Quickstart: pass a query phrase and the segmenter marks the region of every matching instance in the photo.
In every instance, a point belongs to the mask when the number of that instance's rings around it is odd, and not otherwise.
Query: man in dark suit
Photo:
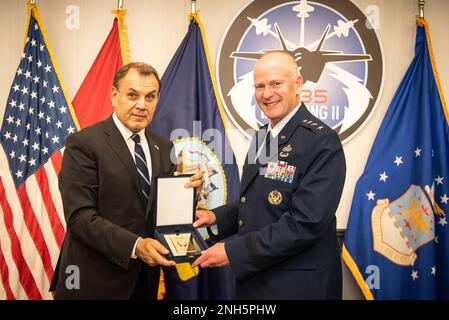
[[[345,178],[345,158],[339,137],[332,129],[310,114],[299,98],[303,82],[293,58],[289,53],[282,51],[265,53],[256,63],[254,70],[255,97],[260,107],[269,120],[269,125],[261,128],[253,140],[243,168],[239,203],[226,205],[210,211],[198,210],[195,227],[216,225],[217,230],[209,229],[209,233],[219,241],[237,233],[237,236],[209,248],[194,262],[193,266],[210,267],[230,265],[237,278],[236,295],[237,299],[341,299],[342,287],[340,254],[336,233],[336,221],[335,212],[339,203]]]
[[[160,80],[155,69],[145,63],[132,63],[122,67],[117,71],[114,81],[111,98],[115,111],[111,117],[68,137],[59,176],[59,183],[67,226],[67,231],[52,284],[56,299],[156,299],[159,281],[160,266],[174,266],[175,262],[167,260],[165,256],[169,251],[153,238],[153,223],[155,188],[152,182],[155,176],[174,172],[176,168],[170,157],[173,146],[170,141],[146,128],[151,122],[158,101],[160,89]],[[185,187],[199,187],[202,183],[202,173],[197,173]]]

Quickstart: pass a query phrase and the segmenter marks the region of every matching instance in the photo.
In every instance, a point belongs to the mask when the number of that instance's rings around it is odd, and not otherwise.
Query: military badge
[[[288,153],[292,151],[292,146],[289,144],[282,149],[283,152],[287,152]]]
[[[267,167],[265,173],[265,178],[274,179],[274,176],[277,169],[277,162],[269,161],[267,165]]]
[[[274,190],[269,193],[268,198],[269,203],[273,205],[278,205],[282,203],[282,195],[278,190]]]
[[[291,183],[293,183],[294,175],[296,170],[296,166],[288,165],[286,171],[286,182]]]
[[[296,166],[289,165],[286,161],[281,161],[277,162],[269,161],[266,168],[264,177],[270,179],[289,183],[293,183],[294,175],[296,171]]]

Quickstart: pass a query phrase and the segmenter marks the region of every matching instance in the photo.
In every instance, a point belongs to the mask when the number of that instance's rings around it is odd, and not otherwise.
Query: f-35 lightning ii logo
[[[229,116],[237,127],[248,136],[268,121],[254,100],[253,73],[254,62],[265,52],[272,50],[285,50],[290,52],[294,57],[300,72],[304,79],[304,84],[301,99],[312,113],[338,132],[341,140],[346,141],[358,131],[373,112],[382,86],[383,74],[382,54],[378,38],[363,12],[348,0],[317,0],[313,1],[255,0],[243,8],[228,28],[222,42],[217,60],[217,75],[219,90]]]

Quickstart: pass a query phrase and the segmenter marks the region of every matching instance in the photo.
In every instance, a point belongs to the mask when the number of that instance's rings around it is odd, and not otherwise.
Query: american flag
[[[63,90],[63,86],[36,6],[30,5],[25,47],[8,97],[0,133],[0,203],[0,299],[53,299],[48,290],[65,234],[65,223],[61,199],[58,188],[57,177],[62,161],[62,149],[68,135],[77,131],[76,118],[72,117],[72,108]]]

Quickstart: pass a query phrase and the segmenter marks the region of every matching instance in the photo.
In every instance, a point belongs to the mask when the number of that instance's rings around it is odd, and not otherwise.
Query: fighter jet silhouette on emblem
[[[371,61],[372,59],[371,55],[367,54],[366,55],[344,54],[340,51],[322,51],[321,49],[331,26],[328,25],[320,39],[319,43],[314,51],[310,51],[304,47],[300,47],[294,50],[289,50],[286,45],[285,40],[281,32],[277,23],[276,22],[275,27],[281,45],[283,50],[289,52],[294,57],[301,74],[304,78],[304,82],[309,81],[316,83],[318,82],[322,74],[326,64],[330,62],[366,61]],[[260,58],[265,52],[274,50],[267,50],[260,52],[233,52],[231,55],[232,58],[238,58],[256,60]]]

